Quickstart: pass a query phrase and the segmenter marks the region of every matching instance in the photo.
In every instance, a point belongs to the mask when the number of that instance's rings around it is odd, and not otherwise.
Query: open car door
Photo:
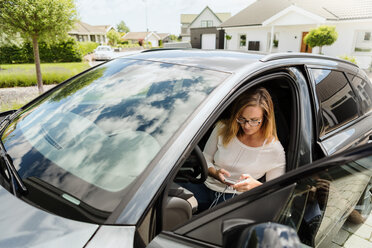
[[[372,144],[368,144],[331,157],[326,158],[293,171],[240,195],[194,217],[170,231],[163,231],[150,242],[148,247],[255,247],[264,244],[271,248],[270,243],[274,245],[282,244],[288,247],[299,247],[299,241],[305,247],[323,247],[352,246],[356,244],[360,247],[372,247],[372,240],[370,235],[372,231],[371,198],[372,154]],[[278,243],[284,237],[283,232],[290,233],[292,229],[296,235]],[[273,223],[281,224],[275,229],[270,229]],[[267,227],[271,231],[259,231]]]

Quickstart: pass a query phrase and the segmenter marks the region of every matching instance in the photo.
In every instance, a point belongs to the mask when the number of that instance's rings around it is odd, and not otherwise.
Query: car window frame
[[[335,68],[316,66],[308,66],[309,70],[309,72],[311,75],[313,89],[314,98],[317,102],[318,112],[319,113],[317,118],[319,118],[318,122],[320,125],[318,128],[318,132],[317,134],[320,140],[326,139],[328,136],[332,136],[333,133],[337,132],[337,130],[342,130],[345,126],[349,126],[352,122],[358,119],[361,115],[361,110],[358,96],[357,95],[354,88],[353,88],[349,79],[349,78],[345,72],[345,71],[340,68]],[[323,119],[322,112],[321,114],[322,107],[317,94],[316,91],[316,84],[314,76],[311,70],[328,70],[332,72],[338,72],[342,74],[344,76],[347,83],[352,90],[354,97],[353,97],[356,102],[357,108],[357,116],[352,119],[349,120],[336,125],[329,130],[323,131],[324,124]]]

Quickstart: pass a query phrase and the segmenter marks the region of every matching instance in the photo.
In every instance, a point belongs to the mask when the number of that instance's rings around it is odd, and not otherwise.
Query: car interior
[[[202,152],[207,141],[216,123],[220,120],[229,116],[231,105],[230,103],[222,112],[201,138],[188,157],[184,162],[175,176],[173,182],[166,188],[166,198],[163,203],[162,230],[171,230],[191,219],[193,215],[199,214],[196,200],[193,193],[182,187],[177,183],[183,183],[188,182],[196,184],[204,183],[207,177],[207,165]],[[295,135],[296,129],[296,96],[295,90],[289,78],[281,76],[275,76],[257,83],[258,85],[266,88],[271,95],[274,105],[275,116],[278,138],[285,150],[287,163],[294,160],[294,148],[296,142],[295,138],[299,135]],[[265,178],[261,178],[261,182],[265,182]]]

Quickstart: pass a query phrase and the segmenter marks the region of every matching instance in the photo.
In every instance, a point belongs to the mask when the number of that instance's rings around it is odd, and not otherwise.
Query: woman
[[[266,175],[266,180],[270,180],[282,175],[285,171],[285,155],[284,150],[277,137],[273,105],[270,95],[266,89],[261,87],[250,90],[237,98],[233,106],[231,116],[227,119],[218,122],[207,142],[203,152],[208,164],[208,177],[204,184],[196,190],[196,187],[188,188],[193,192],[199,204],[199,211],[206,209],[234,196],[234,194],[247,191],[262,184],[258,179]]]

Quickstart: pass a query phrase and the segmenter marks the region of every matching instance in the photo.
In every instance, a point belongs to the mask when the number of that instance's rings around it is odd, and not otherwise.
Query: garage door
[[[203,49],[216,49],[216,34],[202,34],[202,38],[201,47]]]

